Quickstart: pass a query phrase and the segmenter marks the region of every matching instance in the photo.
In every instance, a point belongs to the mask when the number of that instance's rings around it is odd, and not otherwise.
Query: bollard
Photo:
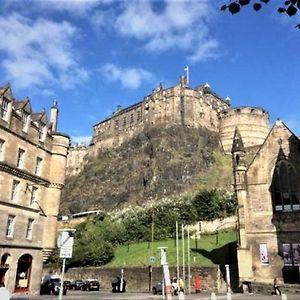
[[[281,300],[287,300],[288,299],[286,295],[287,294],[282,294],[281,296]]]
[[[178,299],[181,300],[185,300],[185,296],[184,292],[180,291],[178,295],[179,296]]]
[[[231,300],[232,298],[231,297],[231,293],[229,292],[227,292],[227,300]]]
[[[216,294],[213,292],[211,294],[210,300],[217,300]]]

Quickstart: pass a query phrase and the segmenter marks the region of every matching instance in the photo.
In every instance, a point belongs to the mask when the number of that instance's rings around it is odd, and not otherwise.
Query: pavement
[[[162,295],[153,295],[150,293],[137,293],[133,292],[119,293],[112,293],[109,291],[92,292],[72,291],[68,291],[67,295],[63,296],[62,300],[112,300],[116,299],[123,300],[155,300],[164,299]],[[172,300],[226,300],[251,300],[255,299],[266,300],[270,299],[275,300],[300,300],[300,295],[286,295],[286,297],[268,295],[250,294],[232,294],[227,296],[226,294],[216,294],[216,298],[213,298],[211,294],[207,293],[202,293],[198,294],[184,295],[184,299],[177,296],[173,296]],[[48,295],[35,296],[21,295],[15,295],[10,299],[17,300],[53,300],[58,299],[58,296]]]

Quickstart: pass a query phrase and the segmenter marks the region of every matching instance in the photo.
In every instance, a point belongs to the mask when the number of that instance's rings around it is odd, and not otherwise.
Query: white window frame
[[[28,129],[29,121],[29,118],[30,114],[28,112],[24,111],[22,111],[22,129],[25,133]]]
[[[1,139],[0,140],[0,161],[3,161],[4,159],[4,147],[5,141]]]
[[[0,111],[0,115],[2,119],[6,119],[8,114],[9,102],[6,98],[3,97],[2,99]]]
[[[43,159],[39,157],[37,157],[36,160],[35,171],[35,175],[36,175],[40,176],[42,172],[41,173],[42,169],[42,165]]]
[[[28,240],[32,240],[33,227],[34,223],[34,219],[29,218],[28,220],[26,232],[26,239]]]
[[[11,201],[16,201],[18,196],[20,181],[14,180],[13,181],[12,186],[11,197]]]
[[[30,200],[30,205],[32,205],[38,202],[37,200],[37,196],[38,188],[34,186],[32,186]]]
[[[11,238],[13,238],[14,232],[15,218],[17,218],[13,215],[9,215],[7,220],[6,233],[6,237]]]
[[[38,133],[39,141],[44,141],[45,137],[45,130],[46,126],[41,122],[39,122],[38,127]]]
[[[18,152],[17,161],[17,168],[22,169],[23,169],[24,166],[24,162],[25,150],[24,150],[20,148],[19,148]]]

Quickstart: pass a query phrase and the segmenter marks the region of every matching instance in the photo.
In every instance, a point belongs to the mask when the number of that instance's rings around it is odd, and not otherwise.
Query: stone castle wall
[[[236,125],[238,126],[244,141],[246,147],[250,147],[261,145],[266,137],[269,130],[269,116],[267,112],[260,108],[243,107],[241,108],[231,108],[228,100],[224,99],[213,92],[208,84],[201,85],[193,89],[188,86],[184,77],[181,77],[178,85],[164,89],[161,85],[141,101],[133,105],[126,108],[118,107],[112,116],[98,123],[93,126],[93,136],[91,145],[87,148],[81,147],[71,147],[68,158],[67,175],[74,175],[78,173],[82,170],[84,163],[84,157],[92,156],[96,156],[99,150],[103,150],[118,147],[142,131],[148,126],[153,126],[159,124],[179,124],[186,126],[197,128],[204,127],[214,132],[220,132],[220,140],[225,152],[230,154],[232,143],[232,139]]]
[[[261,145],[264,141],[268,134],[270,129],[269,126],[269,114],[265,110],[261,108],[249,107],[241,107],[237,108],[229,108],[219,113],[220,127],[220,139],[222,143],[223,148],[226,153],[230,153],[232,145],[234,131],[237,126],[242,136],[245,148]]]

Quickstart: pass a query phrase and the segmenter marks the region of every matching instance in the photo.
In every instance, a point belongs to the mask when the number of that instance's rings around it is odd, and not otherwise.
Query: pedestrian
[[[201,276],[198,274],[196,274],[194,280],[194,284],[195,292],[196,294],[201,292]]]
[[[280,290],[277,282],[277,278],[275,276],[274,280],[273,289],[273,295],[281,295],[281,290]]]
[[[184,282],[182,278],[179,278],[177,282],[179,292],[185,293],[184,292]]]
[[[0,299],[3,300],[10,300],[11,295],[9,291],[7,290],[9,289],[6,289],[4,284],[2,283],[0,283]]]

